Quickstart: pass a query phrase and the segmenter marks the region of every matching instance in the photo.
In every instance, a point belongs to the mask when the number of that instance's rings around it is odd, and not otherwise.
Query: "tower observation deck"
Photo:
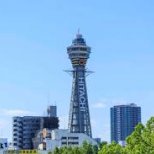
[[[69,122],[68,127],[70,132],[75,133],[84,133],[91,137],[92,137],[91,127],[89,110],[88,101],[87,91],[86,86],[86,63],[91,51],[91,47],[87,46],[85,41],[81,34],[78,33],[73,41],[71,46],[67,47],[67,52],[71,61],[73,69],[71,72],[72,72],[73,76],[72,90],[70,106],[69,117]]]

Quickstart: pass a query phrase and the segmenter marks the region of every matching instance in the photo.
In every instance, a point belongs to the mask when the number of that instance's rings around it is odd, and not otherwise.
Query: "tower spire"
[[[82,38],[82,35],[80,33],[80,29],[79,27],[76,35],[76,38]]]

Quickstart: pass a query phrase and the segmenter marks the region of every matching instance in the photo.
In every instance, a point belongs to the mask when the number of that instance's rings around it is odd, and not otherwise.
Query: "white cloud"
[[[94,104],[91,106],[94,108],[106,108],[106,106],[107,106],[105,102],[98,102]]]
[[[96,102],[92,104],[92,108],[94,108],[99,109],[100,107],[100,109],[114,106],[115,105],[129,104],[127,103],[132,102],[134,101],[130,101],[120,98],[116,99],[118,98],[114,99],[103,99],[99,101],[96,101]]]
[[[111,100],[111,104],[116,105],[124,105],[129,103],[129,101],[124,99],[114,99],[116,100]]]
[[[26,110],[16,109],[0,109],[0,115],[9,116],[13,117],[14,116],[24,116],[29,115],[33,115],[35,114],[31,112]]]
[[[2,119],[0,119],[0,128],[5,128],[8,124],[8,122],[6,120]]]
[[[99,109],[100,107],[100,109],[105,108],[106,108],[109,103],[109,100],[103,99],[104,100],[96,101],[96,102],[92,104],[92,108],[94,108]]]

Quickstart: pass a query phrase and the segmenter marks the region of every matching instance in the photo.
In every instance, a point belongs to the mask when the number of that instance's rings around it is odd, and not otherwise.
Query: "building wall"
[[[40,124],[41,124],[40,128],[41,127],[40,129],[47,128],[52,130],[59,127],[59,119],[56,117],[42,117],[40,118],[41,122]]]
[[[43,143],[39,145],[40,149],[43,148],[43,144],[44,142],[46,146],[46,150],[51,150],[51,151],[55,149],[55,147],[72,146],[80,146],[82,145],[84,141],[88,141],[87,142],[92,144],[93,145],[97,145],[97,142],[93,139],[87,135],[83,133],[70,133],[69,130],[65,129],[54,129],[56,130],[51,130],[53,131],[48,130],[48,134],[50,133],[51,135],[50,136],[52,137],[48,138],[48,137],[43,139]]]
[[[13,128],[12,126],[13,130],[13,146],[18,149],[22,148],[23,144],[23,122],[22,124],[23,120],[22,117],[13,117]]]
[[[4,150],[8,148],[8,143],[7,138],[0,138],[0,150]]]
[[[35,134],[40,128],[41,118],[39,117],[23,117],[23,144],[22,149],[32,149],[33,147],[32,139],[35,135]]]
[[[47,113],[49,117],[57,117],[57,106],[51,105],[53,106],[48,106]]]
[[[43,128],[45,128],[54,129],[59,127],[59,121],[57,117],[48,117],[30,116],[26,116],[22,117],[13,117],[13,145],[15,148],[16,149],[33,149],[33,144],[32,140],[35,136],[38,131]]]
[[[126,137],[130,135],[134,130],[135,126],[140,122],[141,122],[141,108],[134,104],[131,104],[127,105],[119,105],[112,107],[110,111],[111,117],[111,141],[115,141],[117,142],[121,141],[125,141]]]

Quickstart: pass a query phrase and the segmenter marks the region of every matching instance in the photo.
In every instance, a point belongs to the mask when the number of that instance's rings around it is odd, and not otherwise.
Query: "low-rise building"
[[[72,146],[80,146],[82,145],[84,141],[88,141],[87,142],[92,144],[93,145],[97,145],[97,144],[96,140],[93,139],[87,135],[83,133],[70,133],[69,130],[65,129],[57,129],[53,130],[48,130],[44,131],[44,135],[43,136],[43,131],[39,133],[38,133],[37,137],[39,142],[40,141],[43,142],[39,144],[38,147],[41,150],[51,150],[51,151],[55,149],[55,147]]]
[[[8,142],[7,138],[0,138],[0,150],[3,150],[8,148]]]

